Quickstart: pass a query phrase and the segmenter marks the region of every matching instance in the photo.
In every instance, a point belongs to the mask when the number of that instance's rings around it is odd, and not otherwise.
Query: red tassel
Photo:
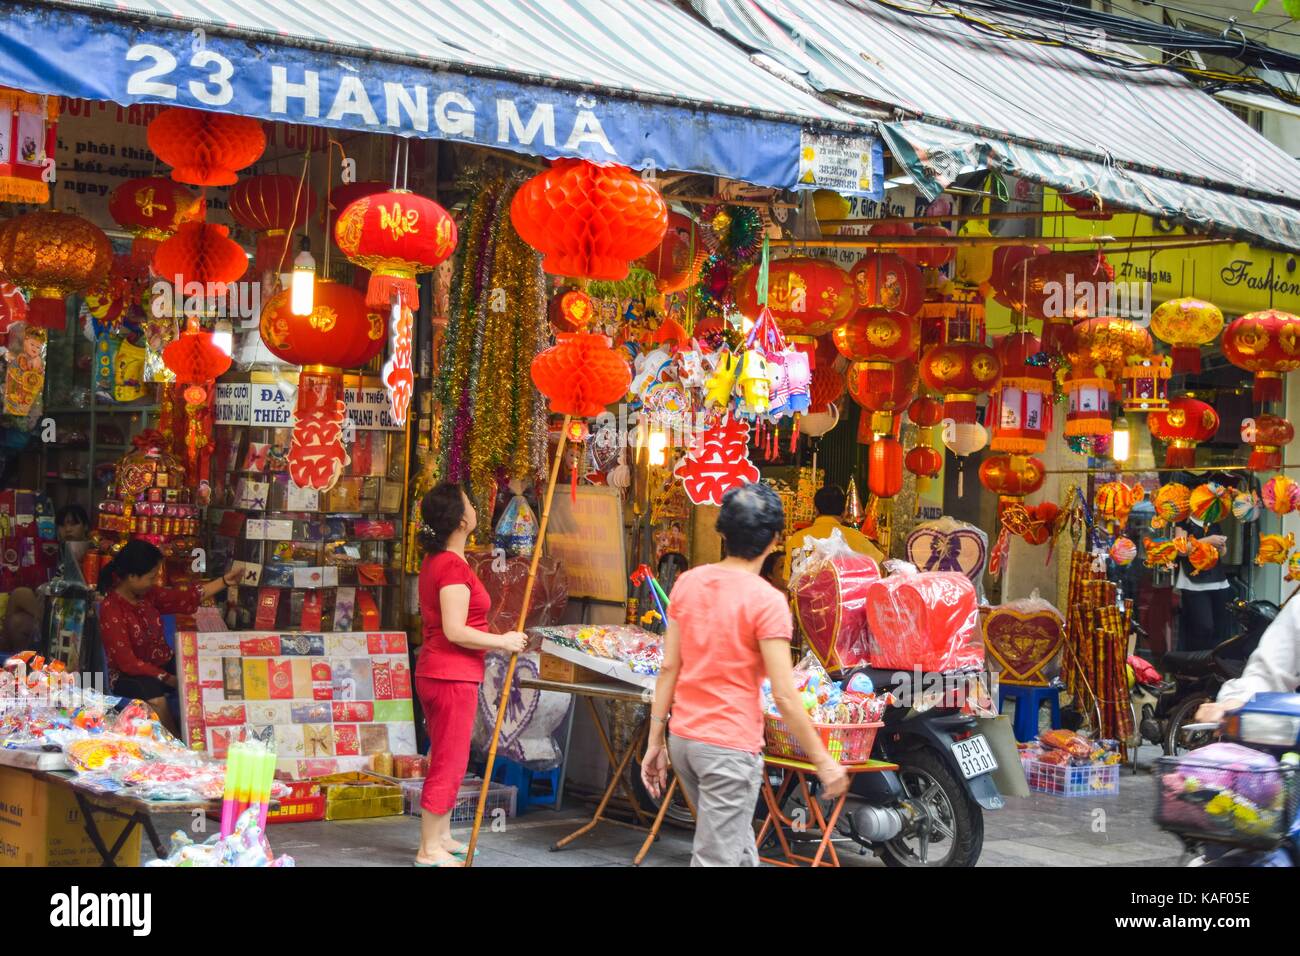
[[[1195,446],[1180,447],[1170,443],[1166,449],[1165,466],[1173,468],[1190,468],[1195,462]]]
[[[1267,373],[1257,372],[1254,378],[1254,399],[1256,403],[1279,402],[1282,398],[1282,380],[1279,373]]]
[[[949,398],[944,401],[944,416],[959,424],[973,424],[977,422],[977,403],[972,399],[961,399]]]
[[[384,274],[377,271],[371,273],[366,294],[366,305],[372,308],[390,309],[393,295],[402,294],[408,307],[417,311],[419,307],[418,287],[414,279],[388,274]]]
[[[799,418],[797,414],[794,419],[789,450],[792,455],[797,451],[797,445],[800,432],[799,429]]]
[[[1172,349],[1173,367],[1173,373],[1200,373],[1202,366],[1201,353],[1199,347],[1191,346],[1177,346]]]
[[[63,330],[67,324],[67,311],[65,298],[60,298],[33,297],[27,305],[27,321],[29,325],[55,330]]]

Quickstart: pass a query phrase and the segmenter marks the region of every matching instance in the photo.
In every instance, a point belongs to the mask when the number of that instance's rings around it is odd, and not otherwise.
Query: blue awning
[[[449,0],[395,4],[381,0],[299,3],[264,0],[48,0],[7,4],[0,39],[0,84],[33,92],[127,103],[181,105],[271,120],[449,140],[552,158],[570,156],[655,169],[705,173],[783,189],[811,186],[799,156],[811,142],[828,155],[869,156],[859,167],[871,171],[840,192],[879,197],[883,187],[880,144],[868,122],[759,67],[732,43],[669,0]]]

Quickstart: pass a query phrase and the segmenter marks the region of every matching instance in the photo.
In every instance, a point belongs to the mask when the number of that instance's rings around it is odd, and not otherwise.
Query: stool
[[[1016,701],[1013,729],[1016,739],[1021,742],[1033,741],[1038,736],[1038,716],[1041,705],[1045,700],[1050,702],[1051,712],[1051,728],[1056,729],[1061,727],[1060,712],[1060,686],[1009,685],[1004,683],[1000,685],[999,702],[999,711],[1003,710],[1008,696]]]
[[[516,813],[521,816],[533,805],[555,807],[559,794],[563,767],[557,767],[549,771],[534,771],[506,758],[498,757],[495,762],[493,775],[494,781],[516,787]],[[534,795],[531,788],[535,781],[547,781],[550,789],[548,794]]]

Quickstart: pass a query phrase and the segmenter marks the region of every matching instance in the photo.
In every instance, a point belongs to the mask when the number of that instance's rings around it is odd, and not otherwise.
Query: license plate
[[[976,735],[969,738],[953,743],[951,749],[965,778],[968,779],[997,770],[998,764],[984,736]]]

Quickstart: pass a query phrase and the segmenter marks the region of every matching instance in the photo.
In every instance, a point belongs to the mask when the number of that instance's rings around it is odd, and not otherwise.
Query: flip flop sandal
[[[463,861],[466,859],[468,847],[467,845],[456,851],[450,851],[454,857]],[[481,848],[476,846],[474,855],[476,860],[481,853]]]
[[[436,863],[423,863],[418,861],[413,861],[412,866],[418,868],[439,868],[451,866],[459,867],[463,865],[463,858],[454,855],[450,858]]]

